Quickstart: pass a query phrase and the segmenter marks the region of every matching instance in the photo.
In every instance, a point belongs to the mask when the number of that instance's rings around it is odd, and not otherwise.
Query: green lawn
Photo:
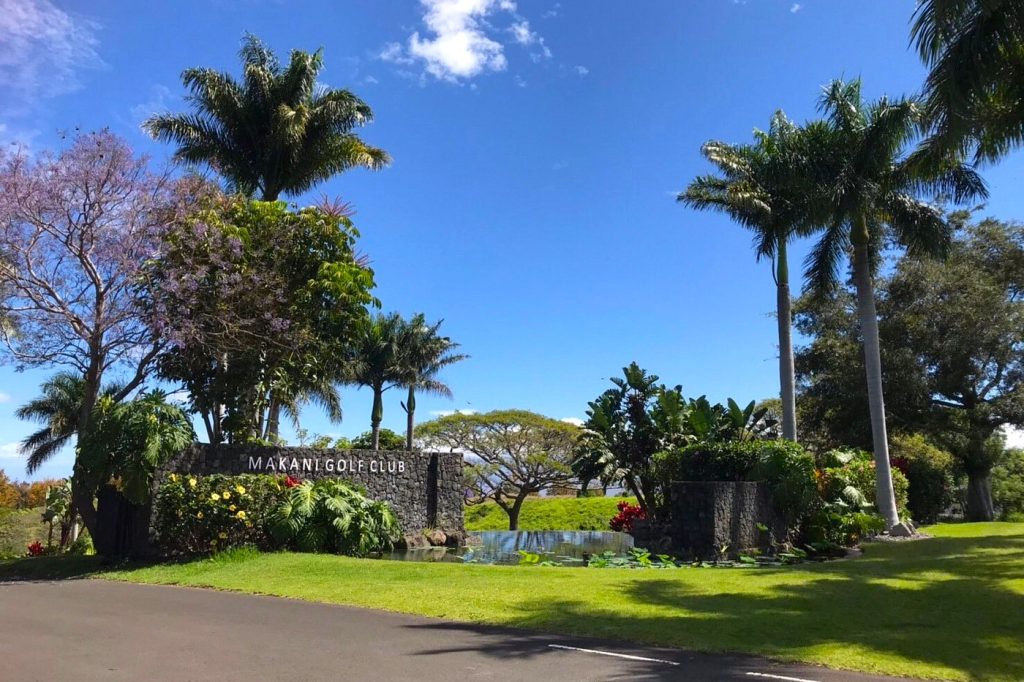
[[[609,530],[609,520],[617,514],[616,504],[625,499],[635,504],[635,498],[611,497],[590,497],[586,498],[564,497],[545,498],[534,497],[526,500],[520,514],[520,530],[534,531],[549,530]],[[471,531],[508,530],[508,515],[492,501],[465,508],[466,529]]]
[[[375,561],[320,555],[239,553],[235,557],[107,571],[101,575],[108,579],[209,587],[376,608],[477,623],[489,623],[713,651],[735,651],[881,673],[955,680],[1024,680],[1024,524],[992,523],[938,526],[927,529],[936,538],[912,543],[869,546],[861,559],[776,569],[684,569],[672,571],[492,566]],[[26,560],[0,563],[0,577],[81,574],[96,570],[96,564],[81,560]]]

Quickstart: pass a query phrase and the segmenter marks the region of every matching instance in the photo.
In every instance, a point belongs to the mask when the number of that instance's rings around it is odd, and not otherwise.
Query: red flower
[[[44,555],[44,548],[40,541],[37,540],[27,546],[29,556],[36,557]]]
[[[296,487],[302,483],[301,479],[288,475],[284,480],[283,485],[288,488]]]
[[[646,514],[642,508],[638,505],[632,505],[628,501],[624,500],[617,504],[618,514],[610,520],[610,526],[612,530],[620,532],[628,532],[632,530],[634,521],[646,519]]]

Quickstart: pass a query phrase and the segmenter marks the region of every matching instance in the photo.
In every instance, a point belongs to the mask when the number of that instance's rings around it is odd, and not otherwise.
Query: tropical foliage
[[[175,158],[188,164],[209,166],[226,179],[231,190],[275,202],[281,194],[299,194],[340,173],[355,167],[379,169],[390,161],[385,151],[366,145],[352,130],[373,120],[371,108],[351,91],[326,88],[317,79],[323,67],[322,50],[311,53],[293,49],[287,66],[283,66],[272,52],[254,36],[246,35],[240,53],[243,75],[241,83],[230,75],[207,68],[189,68],[181,75],[194,111],[189,114],[161,114],[148,119],[143,126],[154,138],[177,144]]]
[[[397,520],[387,503],[368,499],[360,490],[342,481],[331,479],[322,479],[315,481],[306,481],[289,488],[283,500],[275,509],[269,520],[269,533],[280,546],[306,552],[327,552],[360,556],[391,549],[400,536],[400,528]]]
[[[950,151],[965,155],[973,152],[975,161],[995,161],[1024,142],[1024,109],[1021,86],[1024,81],[1024,66],[1019,56],[1024,41],[1024,24],[1021,20],[1024,8],[1019,0],[922,0],[918,6],[912,27],[911,39],[929,70],[924,87],[924,109],[930,137],[922,145],[922,156],[929,160],[940,158]]]

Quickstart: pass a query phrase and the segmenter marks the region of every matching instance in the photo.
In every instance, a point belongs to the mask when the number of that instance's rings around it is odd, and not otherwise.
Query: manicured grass
[[[103,571],[102,577],[137,582],[188,585],[277,595],[307,600],[371,607],[477,623],[488,623],[712,651],[738,651],[857,670],[937,679],[1010,681],[1024,678],[1024,524],[994,523],[935,526],[926,530],[937,537],[924,541],[868,546],[861,559],[774,569],[684,569],[673,571],[491,566],[377,561],[318,555],[237,553],[214,560]],[[0,562],[0,577],[31,573],[27,577],[60,574],[59,561]],[[98,571],[96,563],[80,560],[64,573]]]
[[[535,497],[526,500],[521,511],[519,529],[531,531],[552,530],[609,530],[609,521],[618,512],[616,505],[624,499],[635,504],[635,498],[611,497],[590,497],[586,498],[564,497]],[[466,529],[471,531],[508,530],[508,515],[492,501],[481,504],[468,507],[465,511]]]

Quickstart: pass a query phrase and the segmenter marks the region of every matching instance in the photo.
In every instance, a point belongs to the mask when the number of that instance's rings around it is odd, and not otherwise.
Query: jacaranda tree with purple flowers
[[[136,156],[125,142],[108,131],[78,135],[67,149],[57,154],[45,153],[33,157],[22,151],[0,152],[0,317],[9,321],[0,327],[2,359],[21,367],[64,367],[82,376],[84,382],[76,429],[80,434],[88,428],[105,374],[116,370],[124,379],[113,400],[125,399],[145,381],[165,343],[160,334],[146,323],[141,294],[140,266],[156,254],[160,234],[176,221],[189,201],[178,192],[183,186],[149,170],[145,158]],[[75,461],[73,500],[91,534],[95,532],[94,489],[85,483],[81,462]]]
[[[163,378],[182,383],[189,392],[194,410],[201,415],[211,442],[277,438],[277,417],[282,411],[294,414],[302,400],[318,401],[333,416],[340,417],[340,403],[334,386],[350,358],[350,339],[368,319],[367,306],[376,302],[372,295],[373,273],[355,254],[357,233],[344,206],[330,205],[291,210],[282,202],[252,201],[213,193],[187,218],[164,228],[160,253],[146,268],[150,293],[149,306],[153,326],[167,338],[169,346],[158,361]]]

